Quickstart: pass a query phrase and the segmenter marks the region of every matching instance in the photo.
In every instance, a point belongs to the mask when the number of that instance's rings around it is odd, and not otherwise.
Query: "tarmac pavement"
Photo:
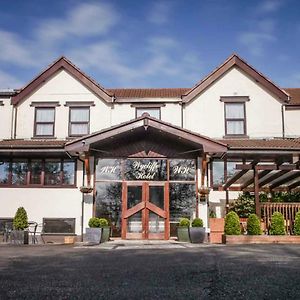
[[[109,244],[91,247],[82,244],[65,246],[61,245],[14,246],[0,245],[0,299],[132,299],[300,299],[300,247],[296,245],[212,245],[206,244],[198,246],[190,244],[145,242],[135,243],[126,243],[118,241],[113,247]]]

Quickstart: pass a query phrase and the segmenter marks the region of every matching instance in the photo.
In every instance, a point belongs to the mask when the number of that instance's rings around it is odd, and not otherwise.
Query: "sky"
[[[191,87],[212,71],[233,53],[236,53],[259,71],[281,87],[300,87],[300,0],[117,0],[80,1],[76,0],[0,0],[0,88],[21,88],[59,57],[63,55],[103,86],[107,88],[139,87]]]

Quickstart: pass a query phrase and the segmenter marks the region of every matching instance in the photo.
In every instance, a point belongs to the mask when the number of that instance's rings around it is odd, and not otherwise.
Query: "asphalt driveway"
[[[296,245],[262,245],[240,246],[209,246],[197,248],[177,249],[130,249],[124,250],[82,249],[71,246],[26,246],[20,247],[0,246],[0,299],[175,299],[300,299],[300,247]]]

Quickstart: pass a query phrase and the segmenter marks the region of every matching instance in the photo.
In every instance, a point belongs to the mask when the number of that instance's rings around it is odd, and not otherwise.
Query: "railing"
[[[285,226],[287,234],[293,234],[293,229],[295,217],[296,213],[300,210],[300,203],[262,203],[261,206],[262,217],[264,221],[266,228],[266,230],[269,230],[271,221],[271,217],[274,212],[279,212],[283,214],[285,221]]]

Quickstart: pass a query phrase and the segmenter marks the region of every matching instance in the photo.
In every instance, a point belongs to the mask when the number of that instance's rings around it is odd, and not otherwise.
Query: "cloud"
[[[279,0],[268,0],[260,2],[260,4],[257,9],[258,12],[263,14],[268,13],[272,13],[278,11],[281,6],[283,5],[283,1]]]
[[[150,10],[150,12],[148,16],[148,21],[152,23],[157,25],[161,25],[166,23],[168,22],[171,9],[172,6],[171,5],[169,2],[161,1],[159,2],[154,3]]]
[[[3,88],[12,88],[21,87],[22,85],[22,84],[18,79],[11,75],[7,73],[0,70],[0,87]]]

